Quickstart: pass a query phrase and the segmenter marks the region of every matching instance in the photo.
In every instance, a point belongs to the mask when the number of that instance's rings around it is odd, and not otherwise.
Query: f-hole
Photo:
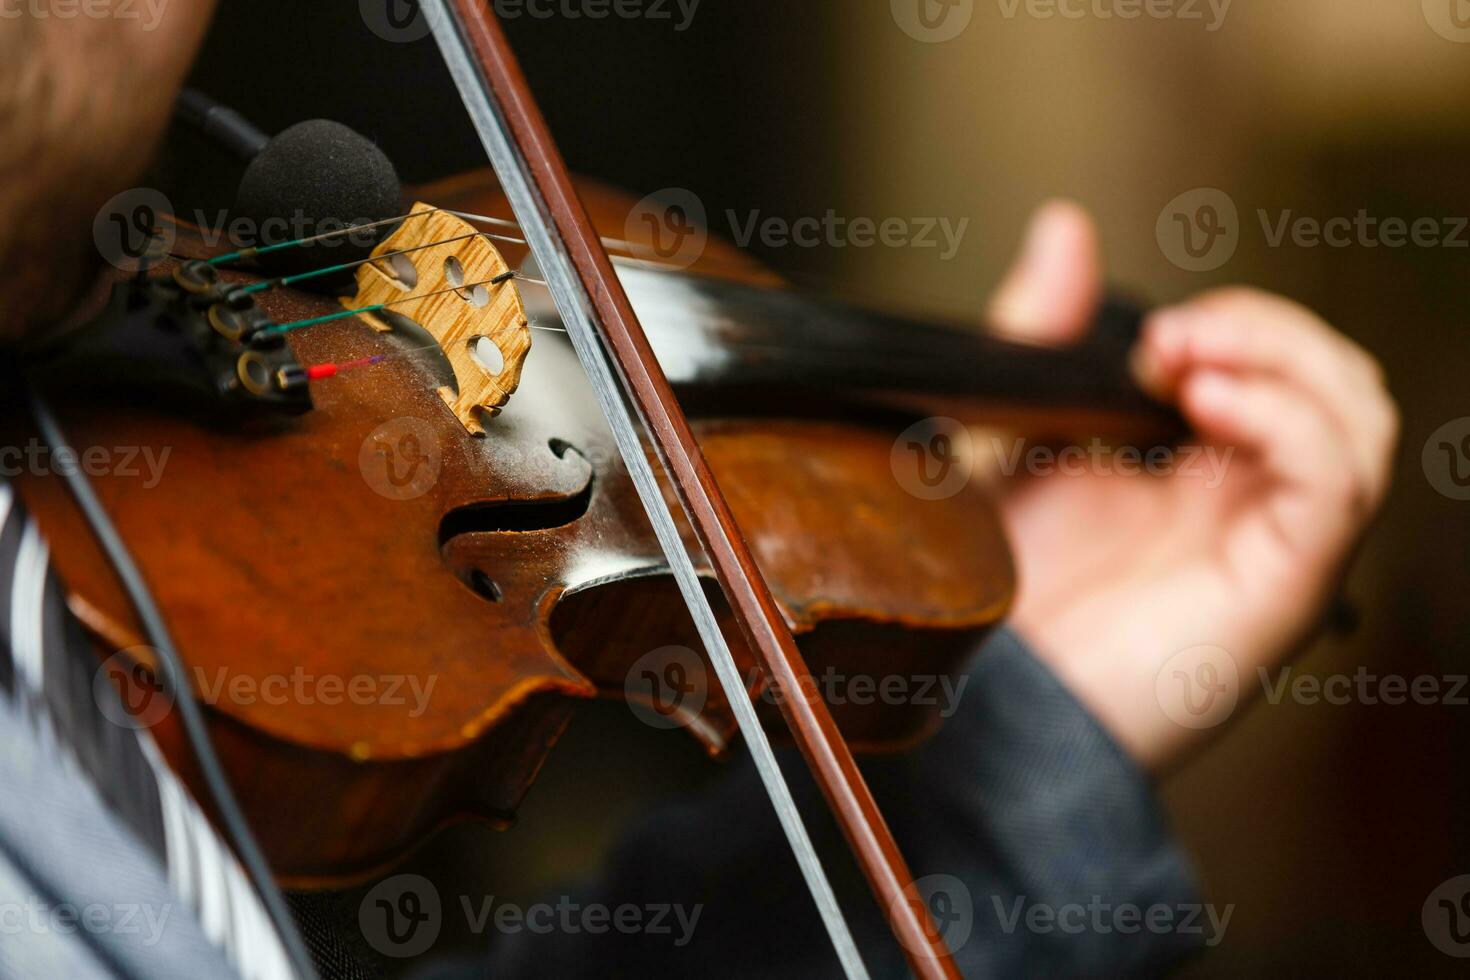
[[[553,529],[571,524],[586,515],[591,503],[596,474],[589,469],[585,484],[574,494],[540,499],[516,499],[480,502],[450,510],[440,521],[438,539],[441,550],[454,538],[465,534],[488,533],[511,533]],[[473,566],[460,574],[464,584],[478,595],[492,602],[502,601],[503,590],[490,574]],[[562,439],[554,438],[548,441],[547,450],[559,459],[565,459],[568,451],[584,456],[574,445]]]

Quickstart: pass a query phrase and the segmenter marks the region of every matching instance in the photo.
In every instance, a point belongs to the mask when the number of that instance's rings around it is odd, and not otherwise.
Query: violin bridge
[[[413,320],[431,334],[452,366],[458,391],[446,385],[437,391],[447,406],[472,435],[485,435],[481,412],[496,416],[518,387],[526,355],[531,347],[531,333],[521,297],[513,278],[492,282],[512,271],[491,241],[462,219],[418,202],[411,212],[433,212],[421,217],[409,217],[373,251],[374,260],[357,269],[357,294],[342,301],[349,309],[388,303],[392,311]],[[369,313],[364,317],[378,331],[390,332],[393,326],[383,317]],[[488,342],[499,357],[484,348]]]

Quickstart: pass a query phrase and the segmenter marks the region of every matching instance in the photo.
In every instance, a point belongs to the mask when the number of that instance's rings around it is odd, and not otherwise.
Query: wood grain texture
[[[414,205],[408,218],[372,252],[379,260],[358,266],[356,294],[341,301],[348,310],[390,303],[392,312],[416,322],[433,336],[450,362],[456,384],[440,386],[436,391],[471,435],[485,435],[480,412],[497,415],[520,384],[524,362],[532,342],[525,310],[514,280],[491,284],[491,280],[511,270],[494,245],[465,220],[421,202]],[[499,351],[501,367],[493,372],[474,353],[481,339],[491,341]],[[377,330],[391,331],[391,319],[370,312],[363,317]]]

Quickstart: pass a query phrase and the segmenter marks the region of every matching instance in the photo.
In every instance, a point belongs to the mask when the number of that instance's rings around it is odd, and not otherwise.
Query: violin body
[[[213,738],[253,828],[279,877],[297,886],[326,885],[375,871],[448,821],[468,815],[509,822],[580,700],[637,695],[629,674],[655,650],[702,647],[577,359],[561,334],[537,332],[514,398],[476,436],[456,416],[439,390],[449,383],[433,357],[399,357],[312,386],[313,411],[258,427],[222,427],[134,397],[124,404],[61,374],[38,379],[76,447],[142,448],[164,462],[155,487],[129,478],[97,478],[94,485],[156,595],[210,719]],[[921,501],[893,479],[890,458],[898,430],[854,421],[781,418],[779,410],[733,401],[691,415],[699,442],[814,675],[941,677],[952,674],[1009,607],[1015,574],[994,507],[974,485],[940,501]],[[150,656],[123,590],[59,476],[28,471],[16,484],[48,538],[72,608],[95,636],[102,657],[119,652],[145,669],[118,674],[131,705],[148,718]],[[938,725],[937,709],[874,700],[830,705],[844,735],[856,749],[881,750],[913,745]],[[737,726],[711,670],[683,671],[683,698],[652,706],[718,756],[732,743]],[[303,364],[404,351],[404,339],[352,317],[287,335]],[[419,190],[415,197],[441,207],[510,217],[492,179],[478,172]],[[260,295],[260,306],[282,324],[342,310],[332,296],[283,287]],[[771,285],[771,275],[730,246],[712,241],[694,272]],[[580,190],[602,234],[622,236],[632,200],[587,183]],[[736,645],[735,656],[771,732],[783,728],[749,652]],[[166,712],[155,729],[172,762],[190,779],[195,763]],[[203,248],[183,235],[177,251]]]

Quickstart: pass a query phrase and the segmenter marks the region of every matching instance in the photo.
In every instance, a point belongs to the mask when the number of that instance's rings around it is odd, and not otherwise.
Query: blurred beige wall
[[[886,10],[862,12],[847,4],[826,4],[832,51],[828,72],[838,162],[827,190],[841,214],[971,216],[974,221],[959,259],[945,264],[918,250],[845,250],[840,271],[859,283],[894,282],[962,309],[995,280],[1031,207],[1052,194],[1074,196],[1098,214],[1113,276],[1163,299],[1247,272],[1236,265],[1206,277],[1182,272],[1164,261],[1154,240],[1154,221],[1173,196],[1196,186],[1220,186],[1246,205],[1273,206],[1290,174],[1274,164],[1298,157],[1324,138],[1349,138],[1366,130],[1435,135],[1470,121],[1470,44],[1453,44],[1432,31],[1418,0],[1233,0],[1217,30],[1210,32],[1208,0],[1178,0],[1197,9],[1206,20],[1040,19],[1026,15],[1026,0],[974,0],[971,22],[958,37],[943,43],[920,43],[901,31]],[[1121,0],[1061,0],[1077,10]]]

